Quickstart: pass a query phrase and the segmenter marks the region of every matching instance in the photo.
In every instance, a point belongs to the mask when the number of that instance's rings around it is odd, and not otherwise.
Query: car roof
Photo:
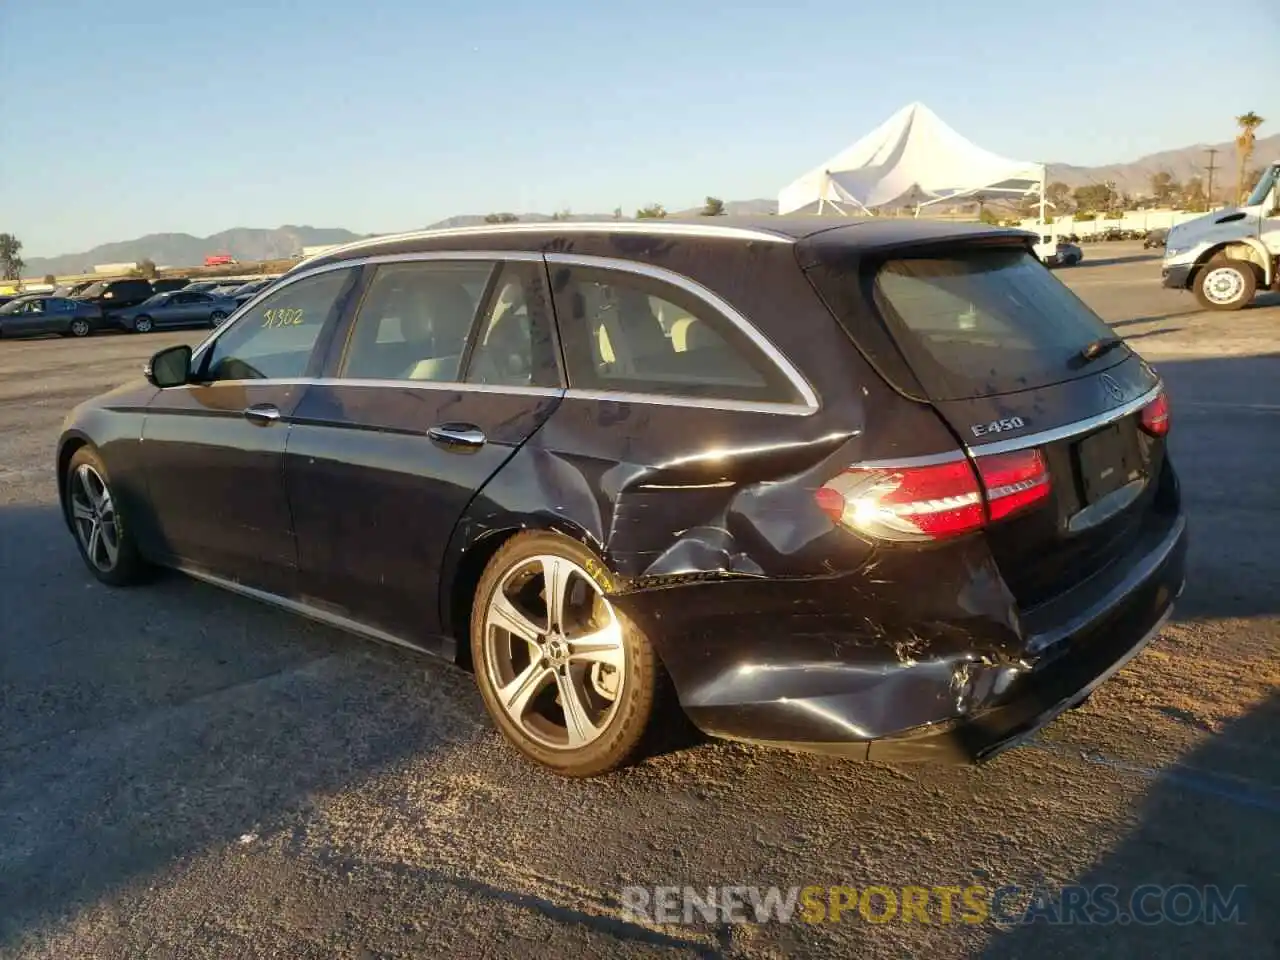
[[[626,238],[646,238],[663,242],[698,241],[816,245],[869,250],[980,237],[1034,238],[1028,231],[971,223],[901,217],[762,216],[680,217],[648,220],[548,221],[489,224],[419,231],[364,238],[324,252],[299,263],[289,273],[346,260],[399,255],[442,249],[553,250],[573,241],[577,252],[587,252],[594,246],[606,246],[614,256],[628,257]],[[651,246],[639,243],[636,255],[643,258],[640,248]]]

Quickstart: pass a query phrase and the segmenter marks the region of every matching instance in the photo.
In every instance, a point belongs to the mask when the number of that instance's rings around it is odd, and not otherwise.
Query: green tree
[[[148,258],[145,258],[138,262],[136,271],[139,276],[148,279],[154,279],[157,274],[157,267],[154,261]]]
[[[979,221],[985,224],[992,225],[999,225],[1001,221],[1000,217],[994,212],[984,205],[980,205],[979,214]]]
[[[613,214],[613,220],[619,220],[623,219],[623,212],[621,207],[615,207]]]
[[[1079,187],[1072,192],[1078,210],[1097,212],[1109,210],[1115,202],[1115,195],[1113,189],[1107,184],[1091,184]]]
[[[7,280],[20,280],[25,263],[20,254],[23,243],[10,233],[0,233],[0,279]]]
[[[507,212],[487,214],[484,219],[486,223],[511,223],[518,222],[519,219],[517,215]]]
[[[46,274],[43,279],[43,283],[46,285],[55,286],[57,285],[57,280],[54,274]]]
[[[1059,213],[1069,213],[1072,207],[1069,187],[1064,182],[1057,181],[1046,185],[1046,203]]]
[[[1174,202],[1182,191],[1182,187],[1168,172],[1162,171],[1151,175],[1150,182],[1152,195],[1159,204],[1168,204]]]
[[[659,203],[653,203],[636,211],[636,219],[660,219],[667,217],[667,212],[664,206]]]
[[[701,216],[718,216],[725,215],[726,211],[724,202],[719,198],[711,196],[706,196],[705,203],[701,211]]]
[[[1201,178],[1197,176],[1189,179],[1182,193],[1182,201],[1184,206],[1188,211],[1201,212],[1208,209],[1208,200],[1205,193],[1204,184]]]
[[[1256,129],[1266,121],[1252,110],[1235,118],[1239,131],[1236,140],[1238,164],[1237,193],[1237,202],[1242,202],[1246,195],[1245,173],[1252,155],[1256,141]]]
[[[570,209],[566,208],[555,212],[552,216],[552,221],[567,221],[572,219],[572,213]]]

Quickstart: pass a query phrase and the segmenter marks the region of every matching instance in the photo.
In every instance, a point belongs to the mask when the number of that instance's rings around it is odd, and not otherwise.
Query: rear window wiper
[[[1124,344],[1124,340],[1119,337],[1104,337],[1091,342],[1080,350],[1078,355],[1080,360],[1086,363],[1095,360],[1114,349]]]

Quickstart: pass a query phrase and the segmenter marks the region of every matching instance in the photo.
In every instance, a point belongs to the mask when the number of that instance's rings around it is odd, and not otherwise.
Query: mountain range
[[[241,261],[281,259],[301,254],[302,247],[341,243],[357,239],[363,235],[344,229],[286,225],[275,229],[235,228],[202,238],[182,233],[153,234],[133,240],[104,244],[81,253],[27,259],[25,274],[30,277],[87,273],[97,264],[133,262],[149,259],[161,266],[189,266],[201,264],[209,254],[226,253]],[[1181,183],[1196,175],[1205,178],[1211,150],[1215,150],[1215,184],[1226,188],[1236,184],[1236,152],[1234,142],[1214,144],[1200,144],[1144,156],[1132,162],[1089,167],[1057,163],[1048,164],[1048,182],[1060,181],[1072,187],[1111,181],[1119,191],[1133,196],[1149,192],[1152,175],[1165,171]],[[1280,134],[1258,139],[1250,163],[1251,170],[1280,160]],[[726,213],[739,215],[776,213],[775,199],[725,201]],[[453,216],[429,225],[427,229],[477,225],[485,222],[485,213]],[[519,220],[532,222],[552,220],[551,214],[532,213],[520,215]],[[570,214],[572,220],[610,219],[614,214]],[[699,207],[673,212],[673,216],[697,214]]]

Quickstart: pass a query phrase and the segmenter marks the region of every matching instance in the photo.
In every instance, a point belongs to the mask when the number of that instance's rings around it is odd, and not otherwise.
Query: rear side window
[[[728,318],[693,293],[651,278],[600,268],[559,267],[552,276],[556,310],[570,387],[579,389],[742,401],[795,403],[801,400],[792,384],[768,355]]]
[[[989,249],[951,256],[892,259],[878,266],[871,277],[872,296],[917,376],[933,399],[964,399],[1037,388],[1098,371],[1123,360],[1128,352],[1123,348],[1087,366],[1081,362],[1081,350],[1094,341],[1113,336],[1112,330],[1027,251]]]
[[[496,265],[490,262],[465,262],[430,261],[379,265],[363,299],[351,331],[341,376],[345,378],[459,382],[468,337]]]

